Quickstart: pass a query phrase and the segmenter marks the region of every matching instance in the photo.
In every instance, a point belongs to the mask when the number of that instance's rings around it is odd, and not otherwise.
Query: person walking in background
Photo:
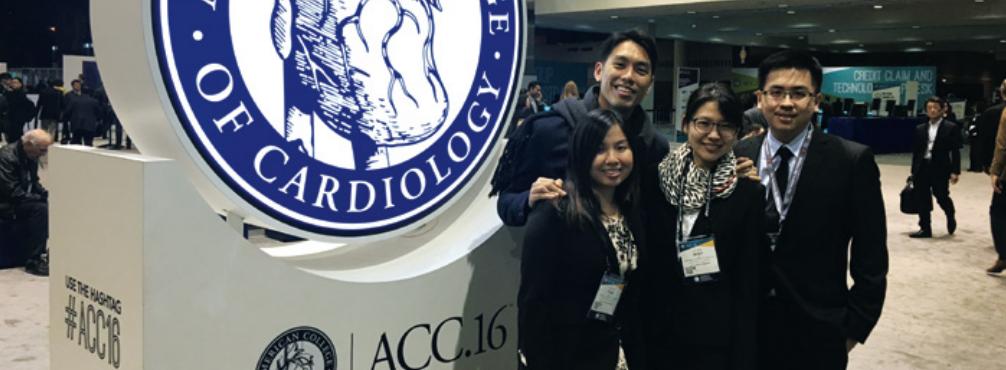
[[[72,132],[70,144],[93,146],[93,140],[103,112],[100,104],[96,99],[87,94],[79,93],[80,90],[75,87],[65,105],[63,115],[64,119],[69,122]],[[75,86],[79,84],[75,80]]]
[[[62,102],[63,111],[61,115],[61,121],[63,122],[62,129],[62,138],[58,141],[62,144],[68,144],[72,139],[72,124],[66,114],[68,108],[74,100],[80,98],[84,95],[82,89],[82,80],[73,80],[71,83],[71,90],[63,96],[63,104]]]
[[[562,94],[559,100],[560,101],[567,99],[572,99],[577,100],[581,97],[578,88],[578,87],[574,81],[570,80],[565,83]]]
[[[7,80],[7,91],[5,93],[9,111],[7,124],[4,128],[4,135],[8,143],[15,143],[21,140],[24,130],[24,126],[34,118],[36,110],[36,106],[31,100],[27,98],[22,79],[20,78],[12,78]]]
[[[995,97],[999,100],[980,114],[978,126],[982,165],[983,170],[989,173],[989,167],[993,160],[993,156],[996,146],[996,141],[1000,118],[1006,106],[1006,79],[1004,79],[996,92]]]
[[[998,256],[992,267],[986,270],[989,274],[999,274],[1006,270],[1006,196],[1003,183],[1006,178],[1006,134],[1006,110],[1001,110],[992,161],[989,171],[994,192],[990,208],[990,223],[994,246]],[[1006,80],[1002,86],[1006,89]]]
[[[58,131],[58,124],[63,104],[62,94],[56,87],[62,85],[61,81],[53,80],[46,84],[40,91],[38,105],[38,117],[41,124],[41,128],[47,132],[52,136],[55,137]]]
[[[759,368],[767,370],[804,369],[826,370],[846,368],[850,351],[859,343],[864,343],[878,321],[884,304],[888,263],[886,221],[878,167],[869,147],[815,130],[811,120],[821,99],[822,67],[814,57],[798,51],[785,50],[765,58],[758,68],[758,104],[768,122],[768,134],[743,140],[735,149],[736,155],[754,158],[762,183],[766,187],[765,230],[769,243],[762,253],[764,270],[759,309]],[[850,288],[847,283],[849,275],[854,283]]]
[[[946,216],[947,230],[951,235],[956,231],[955,207],[949,195],[949,185],[958,183],[960,171],[961,134],[956,125],[945,118],[945,101],[936,95],[927,99],[926,108],[927,122],[917,126],[914,139],[911,171],[920,208],[919,217],[920,230],[909,235],[913,238],[932,238],[931,218],[932,198],[935,197]]]
[[[639,272],[642,282],[639,307],[644,335],[647,369],[683,369],[700,370],[753,369],[757,367],[757,326],[762,249],[767,248],[763,232],[765,201],[763,187],[756,181],[738,180],[733,147],[739,140],[743,112],[740,103],[728,86],[713,83],[702,86],[689,96],[682,127],[687,136],[687,143],[665,157],[659,164],[659,178],[652,184],[644,184],[644,212],[646,216],[647,258],[641,262]]]
[[[538,202],[529,215],[521,260],[521,280],[518,298],[519,345],[527,370],[610,370],[639,369],[638,337],[634,320],[638,319],[632,291],[635,287],[634,273],[645,243],[638,211],[639,193],[639,176],[635,169],[634,150],[639,140],[626,135],[624,125],[612,110],[591,111],[574,129],[570,138],[569,164],[564,187],[568,195],[557,201]]]

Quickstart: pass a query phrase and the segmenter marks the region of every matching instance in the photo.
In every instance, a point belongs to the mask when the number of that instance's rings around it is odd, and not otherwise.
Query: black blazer
[[[938,128],[932,151],[932,169],[942,176],[949,176],[949,174],[960,174],[960,150],[962,146],[962,139],[958,126],[944,118]],[[928,133],[929,125],[928,121],[917,126],[915,132],[915,138],[913,146],[912,167],[912,175],[918,174],[928,147]]]
[[[820,132],[814,131],[793,201],[774,252],[766,251],[769,274],[763,278],[763,290],[774,288],[779,295],[785,297],[812,318],[833,325],[851,339],[864,342],[879,319],[885,298],[888,257],[886,242],[886,220],[878,169],[871,150],[866,146]],[[765,134],[739,142],[735,149],[737,155],[752,158],[758,165]],[[851,288],[847,286],[846,276],[847,268],[854,281]]]
[[[550,202],[539,202],[529,215],[522,254],[521,281],[518,302],[519,346],[527,361],[527,370],[610,370],[616,367],[620,338],[631,366],[640,358],[635,320],[638,316],[635,312],[635,273],[629,275],[616,312],[616,325],[587,318],[609,259],[614,263],[616,256],[606,231],[598,221],[590,230],[583,230],[567,224]],[[645,259],[642,247],[646,243],[637,218],[627,211],[626,216],[640,252],[637,261]]]
[[[716,242],[716,250],[720,271],[716,281],[699,284],[686,283],[675,243],[677,228],[677,208],[666,201],[662,193],[653,194],[647,193],[647,234],[651,242],[648,248],[649,256],[638,270],[646,277],[639,296],[646,350],[649,369],[754,369],[757,364],[757,335],[756,331],[760,293],[759,285],[761,269],[760,255],[767,244],[762,228],[765,215],[764,188],[756,181],[740,180],[733,194],[725,199],[714,199],[710,206],[709,220]]]

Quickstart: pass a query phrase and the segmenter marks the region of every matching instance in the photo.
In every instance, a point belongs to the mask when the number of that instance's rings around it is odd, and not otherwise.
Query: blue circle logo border
[[[300,200],[301,204],[267,192],[262,186],[249,183],[255,172],[237,170],[232,162],[242,157],[251,163],[251,152],[264,146],[247,144],[247,138],[271,138],[265,145],[277,146],[306,166],[327,166],[323,169],[354,176],[346,170],[337,169],[301,155],[277,134],[267,125],[245,125],[241,130],[252,133],[230,141],[244,144],[228,144],[223,142],[230,131],[230,126],[216,133],[206,129],[214,126],[212,117],[223,117],[236,110],[234,102],[252,102],[245,112],[255,121],[267,122],[242,82],[230,39],[227,0],[216,0],[214,9],[201,17],[190,9],[169,9],[168,0],[151,0],[152,21],[157,59],[166,91],[178,119],[189,141],[217,178],[226,184],[227,189],[263,214],[291,227],[311,233],[335,237],[353,237],[372,236],[394,231],[413,224],[446,205],[457,196],[485,165],[490,154],[499,141],[519,85],[519,73],[523,70],[525,5],[523,0],[513,0],[512,7],[502,9],[510,14],[509,32],[490,35],[486,0],[480,0],[483,20],[481,48],[476,76],[472,76],[470,91],[454,121],[444,123],[452,126],[426,151],[405,162],[377,171],[356,171],[368,176],[359,179],[374,184],[396,170],[403,174],[407,168],[416,168],[428,161],[432,168],[435,155],[456,151],[448,137],[461,125],[468,125],[469,111],[473,104],[478,104],[476,93],[482,76],[491,76],[489,85],[499,90],[488,111],[493,114],[482,138],[473,138],[467,148],[467,158],[448,181],[438,182],[432,190],[422,185],[426,195],[419,195],[420,200],[398,212],[375,212],[360,222],[321,218],[302,211],[311,203]],[[193,68],[210,64],[230,66],[232,89],[227,95],[234,96],[230,105],[193,101],[200,97]],[[183,54],[174,52],[183,42],[207,45],[216,42],[230,47],[204,47],[218,52],[214,53],[188,51]],[[172,27],[168,21],[175,12],[184,13],[184,25],[202,24],[202,27]],[[298,219],[290,214],[324,223],[342,225],[378,225],[370,227],[338,227],[324,226]],[[186,6],[208,6],[203,2],[191,1]],[[505,61],[502,67],[491,65],[493,59]],[[402,174],[401,187],[407,187],[407,176]],[[207,84],[219,86],[219,82],[207,77]],[[216,25],[216,32],[207,32],[209,24]],[[348,214],[344,209],[331,214],[340,215]],[[190,76],[190,82],[183,82],[181,76]],[[453,171],[449,168],[445,172],[450,175]],[[217,161],[220,156],[226,164]],[[211,62],[212,56],[220,59]],[[249,193],[249,188],[259,195]]]

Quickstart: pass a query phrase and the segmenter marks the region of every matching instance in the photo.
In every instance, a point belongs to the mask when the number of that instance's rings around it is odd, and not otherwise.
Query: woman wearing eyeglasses
[[[753,369],[756,365],[756,327],[760,257],[766,247],[762,225],[764,217],[764,191],[758,181],[738,180],[732,148],[739,138],[743,113],[740,102],[726,85],[706,83],[689,97],[683,127],[688,139],[686,144],[669,153],[658,166],[656,180],[644,185],[650,258],[640,265],[640,272],[645,277],[640,300],[646,330],[644,344],[649,369]]]

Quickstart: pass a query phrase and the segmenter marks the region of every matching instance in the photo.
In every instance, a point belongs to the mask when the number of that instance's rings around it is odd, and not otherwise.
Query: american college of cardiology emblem
[[[182,128],[195,153],[232,192],[269,217],[300,230],[337,237],[370,236],[406,227],[444,206],[472,180],[498,140],[517,87],[523,48],[523,0],[151,0],[155,42],[162,77]]]

